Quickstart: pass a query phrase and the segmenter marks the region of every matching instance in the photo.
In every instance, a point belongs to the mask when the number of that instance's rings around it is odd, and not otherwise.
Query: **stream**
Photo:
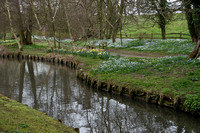
[[[75,128],[79,128],[81,133],[148,133],[152,132],[159,133],[200,133],[200,116],[196,117],[190,114],[173,110],[168,108],[146,103],[145,102],[125,97],[121,97],[117,95],[112,95],[108,93],[95,90],[84,84],[83,82],[76,78],[76,71],[60,65],[55,65],[39,62],[21,60],[21,61],[16,60],[0,59],[0,93],[8,97],[16,100],[31,107],[47,114],[47,115],[60,120],[64,123]]]

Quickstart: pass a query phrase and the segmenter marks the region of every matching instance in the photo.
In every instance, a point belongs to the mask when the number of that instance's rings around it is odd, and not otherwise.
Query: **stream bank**
[[[1,117],[0,124],[0,132],[46,132],[53,133],[58,132],[75,133],[75,131],[71,128],[48,116],[46,114],[33,109],[16,101],[1,95],[0,93],[0,119]]]
[[[196,112],[190,111],[187,110],[185,104],[185,97],[173,97],[168,95],[160,94],[156,92],[150,92],[143,90],[140,89],[117,85],[112,83],[113,82],[103,82],[97,78],[90,75],[91,74],[87,71],[89,70],[84,69],[84,63],[77,60],[74,56],[70,55],[66,56],[60,55],[30,55],[13,52],[14,53],[12,53],[5,52],[0,54],[1,58],[21,59],[27,59],[31,60],[38,61],[62,64],[62,65],[70,67],[76,69],[76,74],[78,78],[79,78],[94,89],[98,90],[107,91],[107,92],[117,94],[121,96],[127,96],[133,98],[140,99],[148,103],[151,103],[156,104],[161,106],[165,106],[176,110],[180,110],[191,113],[196,115],[200,115],[200,112]]]

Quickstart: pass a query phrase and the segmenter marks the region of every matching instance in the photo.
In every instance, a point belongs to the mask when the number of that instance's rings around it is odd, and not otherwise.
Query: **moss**
[[[75,132],[73,129],[44,114],[45,113],[40,112],[22,104],[8,98],[1,95],[0,96],[0,131],[7,132],[50,132],[54,133],[59,132],[66,132],[70,133]]]

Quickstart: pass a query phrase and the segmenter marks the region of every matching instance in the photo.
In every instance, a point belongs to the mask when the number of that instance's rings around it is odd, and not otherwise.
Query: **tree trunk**
[[[137,0],[136,2],[136,6],[138,15],[142,14],[140,12],[140,4],[141,4],[140,0]]]
[[[68,14],[65,1],[63,0],[62,0],[64,8],[65,15],[67,23],[69,35],[72,42],[73,45],[74,43],[74,42],[71,31],[71,26],[69,20]]]
[[[30,4],[29,10],[29,14],[28,23],[29,24],[27,29],[26,32],[26,44],[29,45],[33,44],[32,39],[32,34],[33,20],[33,14],[32,9]]]
[[[13,34],[16,41],[18,45],[20,51],[23,51],[23,45],[21,44],[20,43],[14,31],[14,29],[12,23],[12,18],[11,17],[9,4],[8,0],[6,0],[6,7],[8,14],[8,18],[10,23],[11,33]]]
[[[200,39],[199,39],[196,46],[195,47],[192,52],[193,53],[189,53],[191,54],[187,57],[189,58],[198,58],[200,54]]]
[[[153,0],[151,0],[151,4],[153,5],[155,10],[157,11],[156,16],[158,18],[158,22],[157,22],[161,30],[162,38],[162,39],[166,39],[166,28],[165,30],[167,22],[167,17],[166,19],[168,10],[167,7],[167,0],[159,0],[160,4],[159,2],[159,8],[157,5],[155,1]]]
[[[28,30],[27,29],[26,36],[26,44],[29,45],[33,44],[32,39],[32,33]]]
[[[122,26],[120,29],[120,36],[121,46],[123,46],[123,42],[122,33]]]
[[[6,31],[5,33],[4,31],[3,36],[4,41],[6,41],[7,37],[6,39]]]
[[[103,4],[103,0],[98,0],[98,9],[99,7],[98,11],[99,23],[99,37],[101,41],[103,38],[103,33],[102,35],[103,27],[103,19],[102,15],[103,11],[102,8]]]
[[[26,39],[24,33],[23,29],[22,31],[21,29],[19,34],[20,36],[20,42],[22,45],[26,44]]]
[[[27,62],[28,69],[30,78],[31,85],[31,89],[33,94],[34,100],[34,109],[38,110],[38,105],[37,94],[36,90],[37,92],[36,87],[36,82],[34,72],[33,62],[31,61],[29,62]]]
[[[116,34],[117,33],[113,32],[112,37],[112,42],[115,43],[116,41]]]
[[[54,44],[54,48],[56,48],[56,36],[55,31],[56,33],[55,28],[55,26],[53,22],[52,24],[53,34]]]
[[[20,10],[20,5],[21,7],[20,2],[21,1],[17,0],[18,1],[18,5],[17,10],[18,8],[18,14],[17,15],[19,16],[18,21],[19,33],[20,37],[20,41],[21,45],[22,45],[26,44],[26,40],[25,33],[23,32],[25,32],[23,24],[22,15],[21,11]]]
[[[56,48],[56,42],[55,31],[56,33],[55,29],[55,25],[52,11],[51,5],[49,0],[48,0],[48,4],[49,12],[51,19],[51,24],[53,32],[54,48]]]
[[[200,18],[199,20],[200,14],[200,8],[199,6],[200,2],[198,1],[192,1],[193,3],[192,2],[193,6],[193,12],[192,16],[193,14],[193,18],[194,26],[196,27],[195,30],[196,28],[195,32],[197,37],[198,35],[198,39],[197,44],[190,55],[189,54],[188,58],[198,58],[200,55]]]
[[[33,11],[30,4],[29,6],[28,13],[29,14],[28,19],[28,26],[26,30],[26,44],[28,45],[32,45],[33,43],[32,39],[32,35],[33,21],[33,14],[34,16]]]
[[[112,28],[110,26],[107,30],[106,40],[107,39],[111,39],[112,33]]]
[[[19,102],[22,103],[22,98],[24,85],[24,81],[25,67],[25,61],[21,62],[20,63],[20,73],[19,86]]]
[[[42,35],[46,37],[47,36],[45,31],[44,33],[43,30],[39,20],[36,12],[34,7],[33,0],[30,0],[31,7],[36,20],[39,27],[39,31],[40,31]],[[46,39],[47,41],[50,48],[51,48],[52,52],[52,54],[54,54],[54,50],[52,46],[51,42],[47,37]]]
[[[193,20],[193,16],[191,7],[191,3],[187,4],[186,3],[185,9],[185,13],[188,26],[189,31],[192,38],[193,43],[194,42],[197,42],[198,40],[197,31],[195,27],[195,24]],[[183,1],[185,2],[189,1],[187,0]]]
[[[165,26],[162,26],[161,29],[162,35],[162,39],[166,39],[166,30]]]
[[[61,39],[60,30],[59,31],[59,38],[58,47],[60,50],[61,46],[60,48],[60,43]]]

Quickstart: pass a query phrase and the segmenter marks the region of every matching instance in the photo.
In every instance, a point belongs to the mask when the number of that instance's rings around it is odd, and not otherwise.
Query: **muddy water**
[[[48,115],[60,120],[64,123],[75,128],[80,128],[81,133],[95,132],[106,133],[121,133],[119,132],[142,133],[158,132],[165,133],[200,133],[200,117],[196,117],[182,112],[176,112],[170,109],[149,104],[139,101],[108,94],[103,92],[98,92],[88,87],[76,78],[75,71],[69,68],[56,65],[52,65],[39,62],[6,60],[0,59],[0,93],[38,110],[47,113]]]

